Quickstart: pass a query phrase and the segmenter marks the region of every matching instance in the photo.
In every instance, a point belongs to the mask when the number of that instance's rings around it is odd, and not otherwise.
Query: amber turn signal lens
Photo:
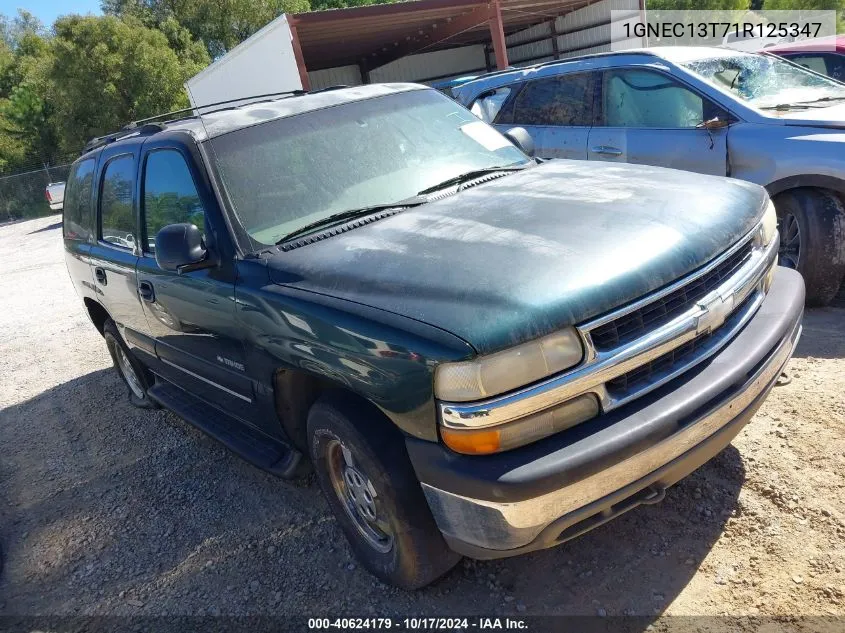
[[[499,451],[500,447],[500,432],[497,430],[457,430],[441,427],[441,432],[442,438],[446,445],[453,450],[460,453],[477,455],[484,454],[491,454]]]

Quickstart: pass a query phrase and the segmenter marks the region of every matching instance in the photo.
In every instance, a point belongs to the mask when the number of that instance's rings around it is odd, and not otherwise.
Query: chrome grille
[[[611,398],[618,401],[628,400],[632,394],[638,393],[646,388],[686,369],[698,359],[706,357],[710,351],[721,343],[723,338],[730,337],[748,309],[760,298],[758,293],[752,293],[734,311],[732,317],[725,322],[721,328],[698,336],[665,354],[646,363],[607,382],[606,387]]]
[[[592,330],[591,335],[595,348],[600,351],[606,351],[635,340],[650,330],[658,328],[686,311],[708,293],[717,287],[747,261],[751,255],[753,244],[749,240],[745,245],[722,262],[712,270],[678,289],[642,307]]]

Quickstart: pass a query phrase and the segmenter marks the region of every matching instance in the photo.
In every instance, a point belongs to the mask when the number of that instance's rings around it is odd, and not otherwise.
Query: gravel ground
[[[664,503],[640,508],[576,540],[552,550],[498,562],[464,562],[434,586],[411,594],[387,587],[357,566],[314,481],[285,482],[255,469],[169,412],[143,412],[130,406],[100,336],[90,324],[69,282],[63,259],[58,216],[0,226],[0,353],[5,367],[0,386],[0,536],[7,557],[0,584],[0,615],[130,615],[197,614],[324,615],[570,614],[593,615],[845,615],[845,306],[807,312],[803,339],[791,364],[792,384],[776,388],[756,417],[727,450],[668,492]]]

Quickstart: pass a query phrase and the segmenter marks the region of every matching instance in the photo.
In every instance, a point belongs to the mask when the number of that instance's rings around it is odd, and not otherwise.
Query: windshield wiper
[[[798,105],[803,105],[819,103],[824,102],[828,102],[837,101],[845,99],[845,96],[841,96],[837,97],[828,96],[808,101],[797,102]]]
[[[762,106],[761,109],[766,110],[771,110],[784,111],[796,109],[800,109],[823,108],[827,106],[823,105],[818,105],[823,103],[837,101],[845,99],[845,96],[839,97],[832,97],[828,96],[813,100],[790,103],[784,103],[771,106]]]
[[[332,214],[319,220],[307,224],[284,236],[275,243],[279,245],[292,239],[311,232],[321,228],[325,228],[345,221],[369,215],[383,210],[392,209],[401,209],[419,206],[428,202],[427,198],[418,195],[397,202],[352,209]]]
[[[472,180],[491,173],[501,172],[520,171],[529,167],[532,163],[526,164],[497,166],[473,170],[448,179],[418,192],[418,195],[425,195],[450,186],[459,185]]]
[[[761,106],[760,109],[765,110],[786,111],[796,109],[810,109],[810,106],[797,103],[794,104],[785,103],[772,106]]]

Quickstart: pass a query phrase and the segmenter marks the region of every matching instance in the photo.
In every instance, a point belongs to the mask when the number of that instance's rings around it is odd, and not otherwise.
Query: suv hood
[[[751,230],[763,212],[768,198],[763,188],[745,182],[662,168],[580,161],[556,160],[464,190],[457,194],[271,257],[268,263],[272,282],[352,301],[406,316],[449,331],[465,340],[480,353],[494,352],[604,313],[663,286],[705,264]]]

